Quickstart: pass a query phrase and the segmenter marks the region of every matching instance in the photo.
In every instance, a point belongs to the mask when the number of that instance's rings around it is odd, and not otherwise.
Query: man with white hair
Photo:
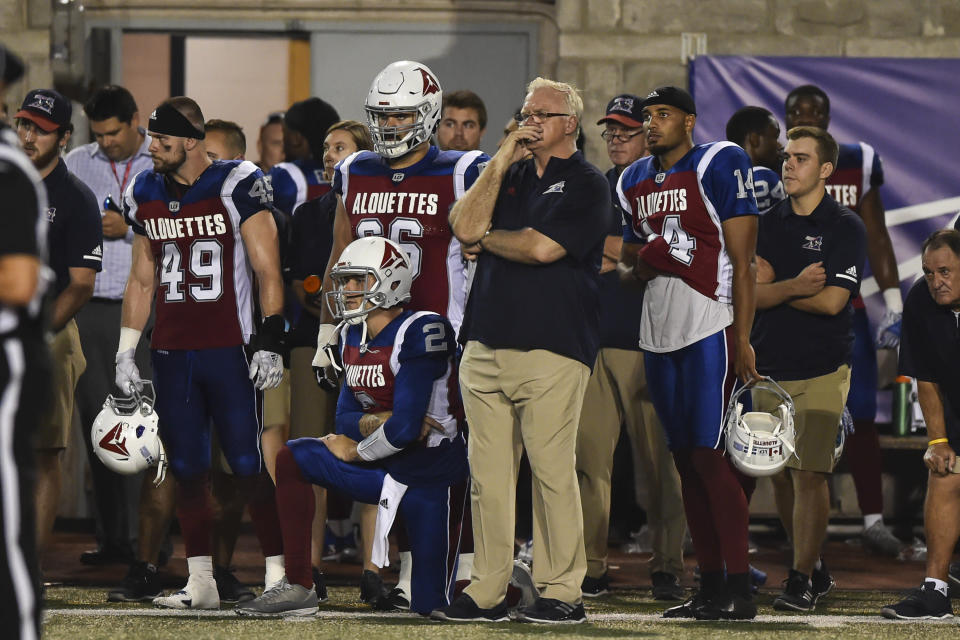
[[[517,130],[509,134],[478,180],[455,205],[450,216],[451,227],[469,257],[478,262],[460,338],[466,344],[459,373],[464,407],[470,430],[469,449],[475,554],[471,583],[454,603],[431,614],[436,619],[458,621],[497,621],[506,619],[505,593],[512,573],[515,492],[522,445],[526,448],[533,474],[534,540],[533,576],[542,595],[517,615],[523,621],[546,623],[585,622],[580,589],[586,570],[581,507],[575,463],[577,429],[585,389],[599,346],[599,304],[598,277],[606,231],[612,214],[610,192],[605,178],[575,148],[584,106],[574,87],[539,77],[530,83]]]

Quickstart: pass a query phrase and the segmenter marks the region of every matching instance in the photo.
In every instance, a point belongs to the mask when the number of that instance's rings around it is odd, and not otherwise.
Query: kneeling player
[[[424,614],[449,603],[454,581],[467,474],[466,447],[453,411],[460,398],[456,384],[454,333],[448,320],[434,313],[405,311],[402,305],[408,300],[413,274],[408,256],[396,243],[381,237],[365,237],[350,243],[330,272],[335,290],[327,296],[340,322],[340,348],[345,376],[336,416],[337,433],[319,439],[303,438],[289,442],[278,454],[276,475],[278,510],[282,522],[287,580],[236,610],[241,615],[312,615],[319,604],[311,580],[310,539],[314,506],[311,483],[339,490],[362,502],[379,505],[373,560],[379,566],[387,565],[387,534],[398,509],[404,515],[413,555],[411,610]]]

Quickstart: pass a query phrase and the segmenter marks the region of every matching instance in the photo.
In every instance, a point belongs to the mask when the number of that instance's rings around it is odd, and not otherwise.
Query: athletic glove
[[[115,378],[115,384],[124,394],[132,394],[134,389],[141,390],[143,386],[143,382],[140,376],[138,368],[135,362],[135,348],[116,353],[115,361],[116,365]]]
[[[876,344],[877,348],[883,348],[894,349],[898,348],[900,342],[902,323],[902,313],[893,311],[888,309],[884,314],[879,326],[876,337]]]
[[[256,350],[251,360],[249,371],[249,376],[257,389],[264,390],[277,387],[282,380],[284,371],[283,362],[285,321],[281,315],[271,315],[263,319],[260,332],[255,339]]]
[[[335,324],[321,324],[318,331],[316,352],[312,364],[317,383],[323,389],[330,392],[334,392],[339,388],[339,384],[336,373],[342,368],[338,360],[340,352],[337,348],[339,333]]]

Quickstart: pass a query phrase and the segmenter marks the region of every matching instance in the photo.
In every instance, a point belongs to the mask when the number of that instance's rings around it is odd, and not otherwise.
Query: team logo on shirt
[[[376,406],[376,402],[366,391],[358,390],[354,392],[355,398],[365,412]]]
[[[46,212],[46,217],[47,221],[51,223],[54,222],[56,214],[56,207],[49,207]]]
[[[405,174],[401,172],[397,172],[393,174],[391,179],[395,183],[399,183],[403,181],[405,177]]]
[[[548,189],[543,192],[543,196],[552,193],[562,193],[565,185],[565,181],[561,181],[552,185]]]
[[[817,251],[822,251],[822,236],[805,236],[806,243],[801,248]]]
[[[655,182],[658,184],[662,184],[664,182],[666,175],[665,177],[665,172],[660,172],[656,174],[655,178]]]
[[[855,266],[852,266],[843,273],[837,273],[836,276],[842,278],[855,282],[857,282],[858,276],[857,270]]]
[[[180,202],[178,201],[170,201],[168,205],[168,208],[170,212],[175,213],[179,211],[180,209]]]

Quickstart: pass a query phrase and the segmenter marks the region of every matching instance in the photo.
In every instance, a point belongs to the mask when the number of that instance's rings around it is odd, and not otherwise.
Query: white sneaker
[[[184,588],[167,596],[160,596],[152,600],[154,606],[173,609],[219,609],[220,601],[216,583],[212,576],[208,579],[190,576]]]

